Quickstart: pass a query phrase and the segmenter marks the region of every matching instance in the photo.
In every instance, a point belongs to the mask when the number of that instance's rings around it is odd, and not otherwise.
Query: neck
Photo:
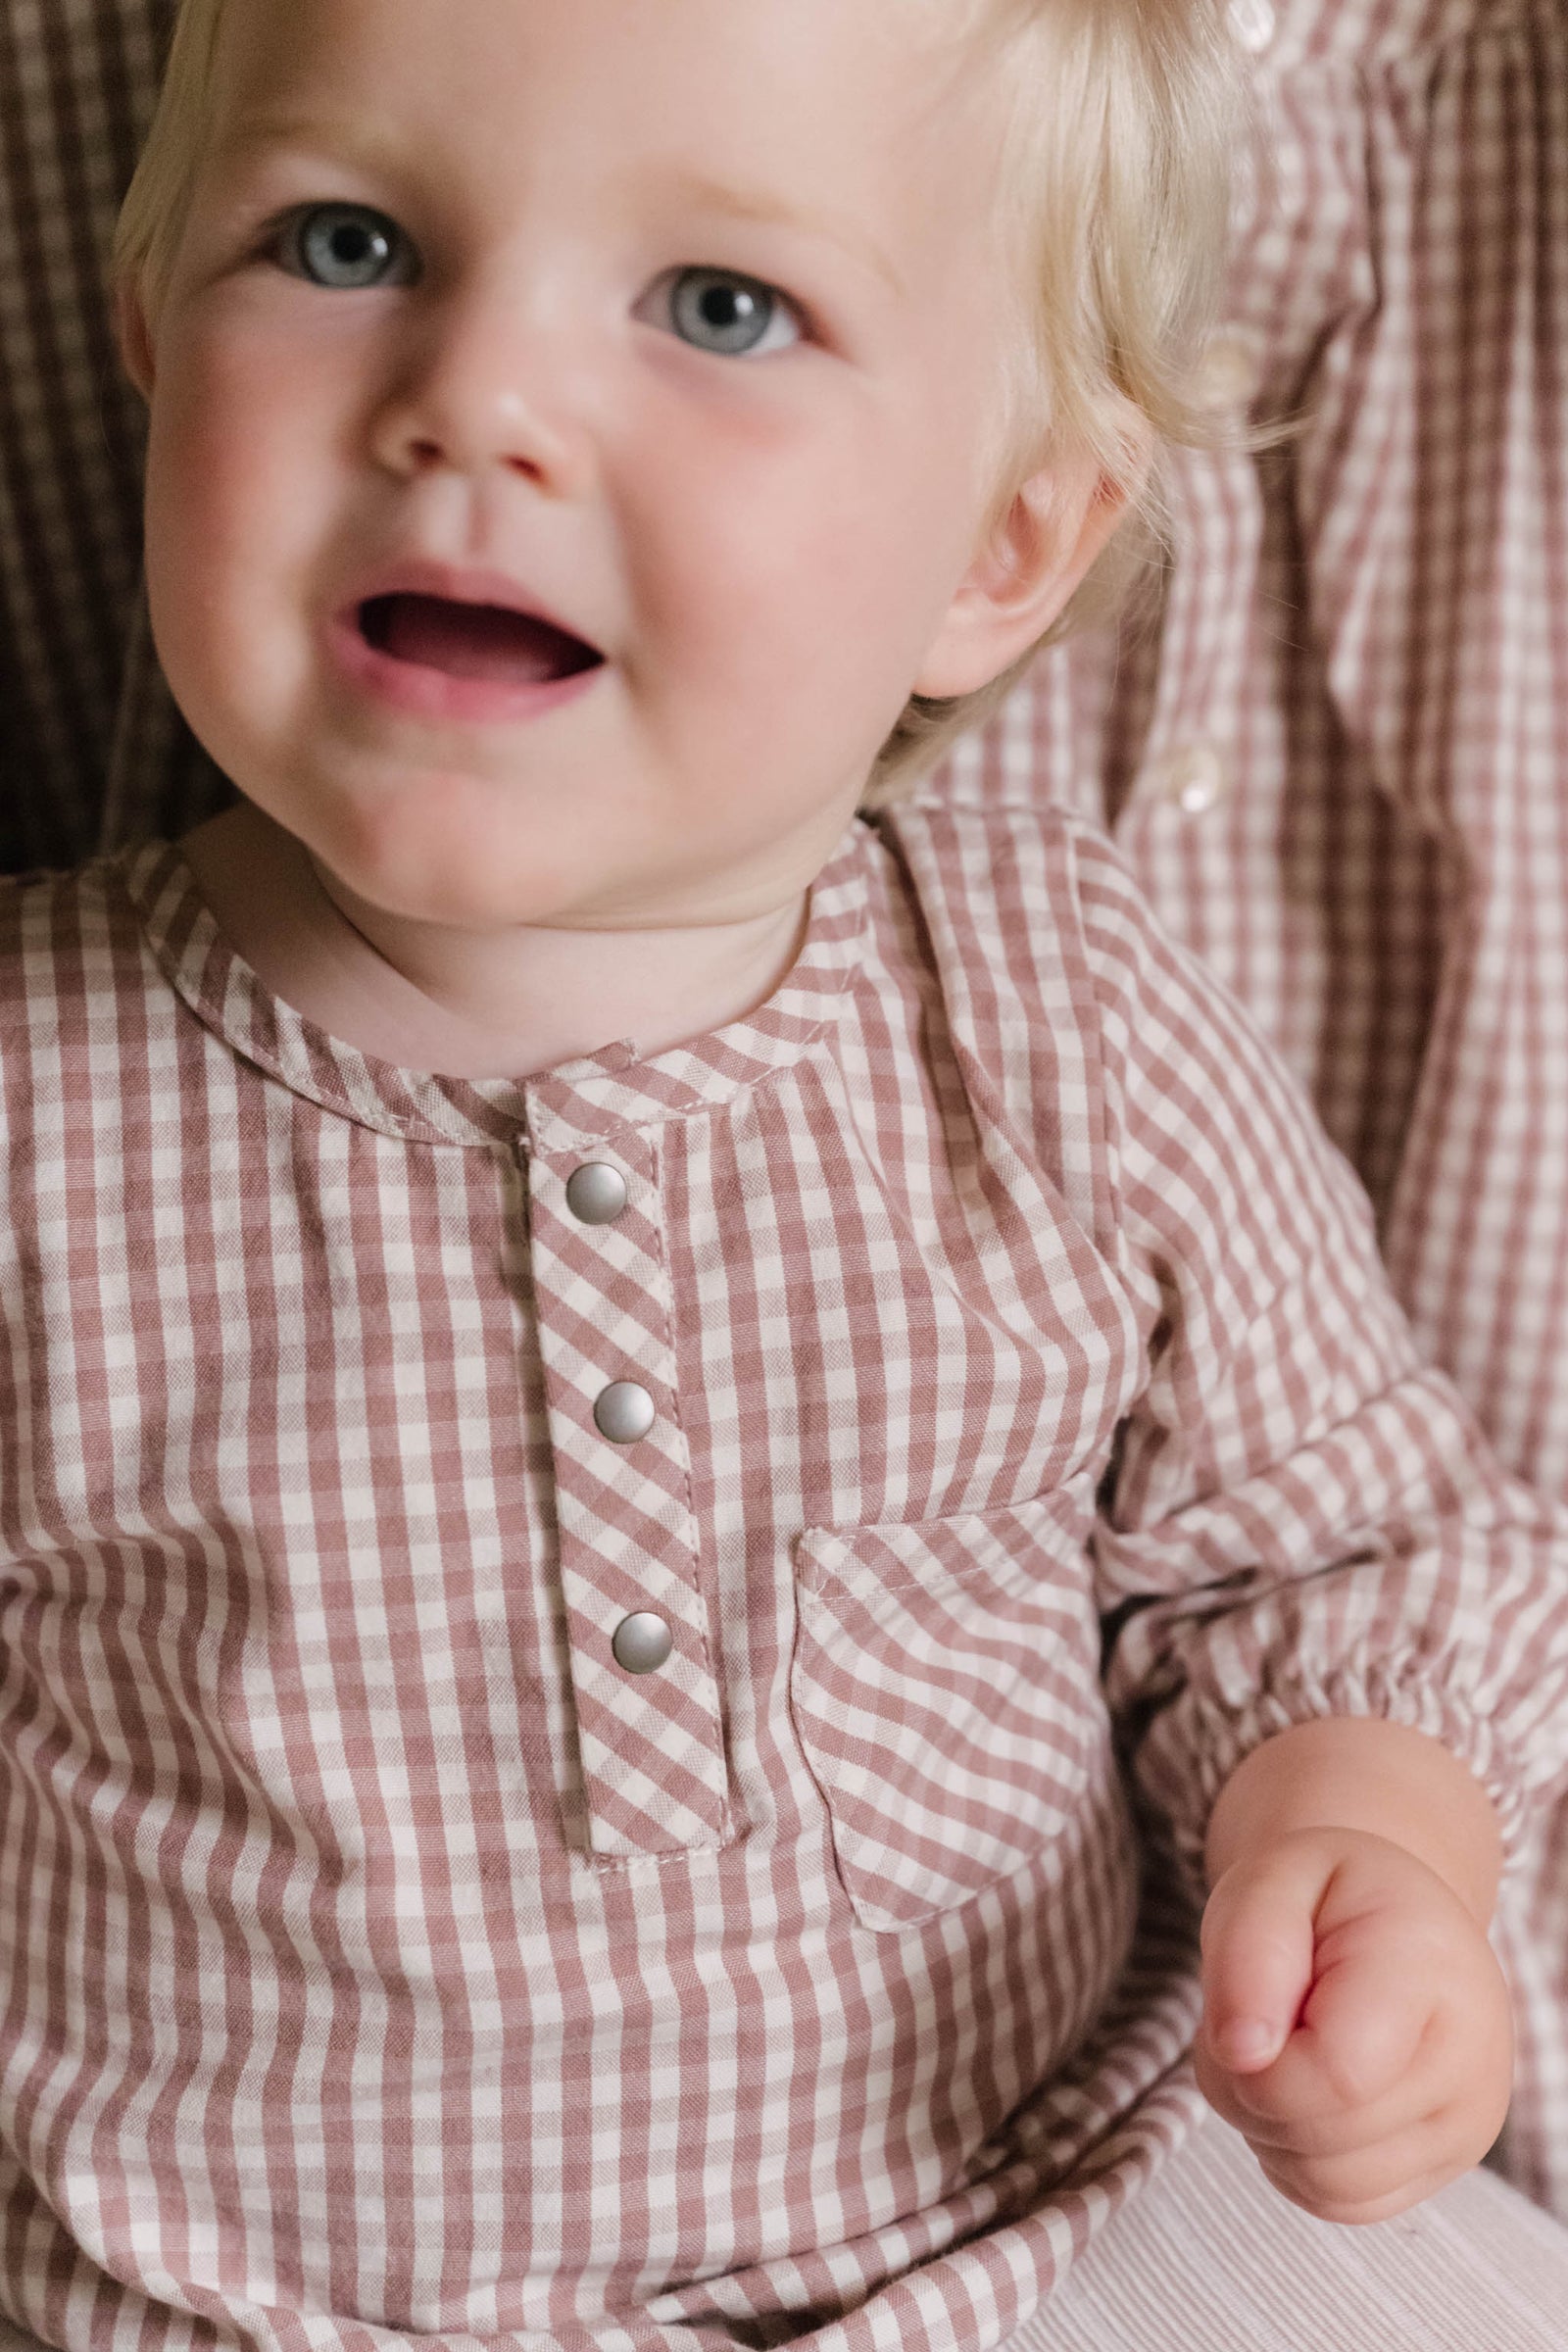
[[[230,944],[273,994],[347,1046],[401,1066],[461,1078],[524,1078],[615,1042],[628,1041],[645,1056],[746,1015],[775,991],[798,955],[807,907],[802,900],[742,921],[682,928],[595,932],[530,926],[481,935],[391,920],[363,906],[315,865],[304,847],[260,811],[244,804],[187,836],[181,848],[215,918]]]

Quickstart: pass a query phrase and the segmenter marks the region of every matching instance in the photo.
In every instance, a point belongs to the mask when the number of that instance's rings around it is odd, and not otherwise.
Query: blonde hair
[[[113,251],[112,273],[117,286],[134,289],[150,318],[154,319],[168,286],[202,154],[223,0],[180,0],[160,94],[148,136],[119,218]]]
[[[879,757],[866,797],[874,805],[937,760],[952,741],[999,703],[1045,646],[1114,608],[1159,546],[1158,468],[1148,453],[1213,437],[1194,388],[1195,365],[1217,291],[1228,227],[1231,162],[1242,118],[1241,83],[1222,0],[909,0],[952,27],[956,40],[979,36],[993,47],[1011,93],[1000,173],[1003,234],[1018,247],[1019,330],[1008,346],[1000,511],[1046,455],[1095,470],[1128,499],[1130,516],[1052,628],[1005,673],[978,692],[950,700],[911,699]],[[117,285],[134,289],[153,322],[168,286],[202,153],[223,0],[180,0],[159,105],[119,222],[113,261]]]
[[[1198,366],[1217,303],[1228,241],[1234,155],[1247,118],[1240,63],[1222,0],[973,0],[971,19],[996,45],[1012,93],[1002,164],[1003,228],[1018,245],[1019,331],[1011,346],[1006,450],[999,510],[1046,457],[1093,470],[1127,501],[1127,517],[1053,625],[996,680],[969,695],[944,700],[912,697],[879,757],[865,799],[881,806],[1003,702],[1046,647],[1115,612],[1157,567],[1164,542],[1159,456],[1172,448],[1213,443],[1217,428],[1198,390]]]

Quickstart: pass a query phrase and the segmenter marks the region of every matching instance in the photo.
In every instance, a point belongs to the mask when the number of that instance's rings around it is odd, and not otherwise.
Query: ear
[[[1088,460],[1078,466],[1049,465],[1032,474],[992,520],[922,664],[912,691],[923,698],[948,699],[973,693],[1002,674],[1049,630],[1114,533],[1145,468],[1140,457],[1116,477],[1098,471]]]
[[[143,298],[139,288],[129,280],[123,280],[116,288],[114,298],[114,317],[118,346],[125,371],[145,402],[150,400],[156,371],[155,347]]]

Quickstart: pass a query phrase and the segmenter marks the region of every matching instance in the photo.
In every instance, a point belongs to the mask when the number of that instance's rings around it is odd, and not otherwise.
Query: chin
[[[382,828],[372,844],[311,844],[312,855],[352,900],[391,919],[458,932],[486,933],[570,920],[575,894],[564,878],[525,863],[515,870],[499,864],[494,850],[456,850],[449,830],[415,828],[388,837]]]

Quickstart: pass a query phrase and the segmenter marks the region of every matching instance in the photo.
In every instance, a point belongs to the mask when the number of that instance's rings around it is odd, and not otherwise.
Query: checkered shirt
[[[1239,0],[1235,19],[1254,53],[1264,170],[1243,193],[1227,311],[1207,365],[1216,429],[1233,443],[1171,467],[1174,560],[1146,617],[1050,656],[996,727],[954,762],[955,797],[988,806],[1054,799],[1106,821],[1163,921],[1232,986],[1285,1055],[1372,1194],[1385,1260],[1425,1353],[1456,1380],[1508,1466],[1553,1496],[1568,1496],[1568,13],[1564,0]],[[1568,2220],[1568,1805],[1515,1885],[1498,1931],[1517,1995],[1519,2081],[1502,2162],[1511,2179]],[[1242,453],[1234,427],[1290,421],[1295,435],[1261,460]]]
[[[0,893],[0,1066],[7,1144],[0,1246],[0,2309],[70,2352],[384,2347],[390,2338],[613,2352],[801,2336],[821,2352],[1000,2343],[1186,2125],[1194,1983],[1161,1869],[1142,1927],[1126,1773],[1180,1854],[1196,1855],[1212,1794],[1258,1739],[1324,1712],[1382,1715],[1446,1739],[1489,1786],[1508,1827],[1568,1757],[1568,1531],[1496,1469],[1385,1294],[1362,1196],[1265,1050],[1201,970],[1164,943],[1100,830],[1048,811],[957,812],[939,802],[851,834],[819,885],[799,965],[755,1017],[645,1061],[624,1043],[519,1085],[411,1076],[339,1046],[271,998],[225,946],[177,853],[160,846]],[[672,1640],[651,1673],[616,1663],[626,1620],[653,1613]],[[583,1168],[614,1196],[608,1222],[583,1215]]]
[[[1226,453],[1182,460],[1171,482],[1175,558],[1152,625],[1052,657],[986,740],[955,762],[951,789],[994,803],[1053,797],[1108,820],[1163,918],[1220,970],[1281,1047],[1374,1195],[1386,1256],[1425,1351],[1456,1377],[1511,1467],[1562,1496],[1568,1485],[1568,1125],[1562,1077],[1568,997],[1568,838],[1559,780],[1568,758],[1568,36],[1562,0],[1237,0],[1237,34],[1253,58],[1269,176],[1242,205],[1227,318],[1211,359],[1216,418],[1298,419],[1297,436],[1262,463]],[[137,417],[110,349],[101,283],[113,216],[147,117],[172,0],[0,0],[0,863],[60,863],[203,815],[221,792],[176,725],[151,658],[137,598]],[[1568,2216],[1568,1816],[1522,1868],[1504,1929],[1519,1998],[1520,2082],[1506,2157],[1511,2176]]]

